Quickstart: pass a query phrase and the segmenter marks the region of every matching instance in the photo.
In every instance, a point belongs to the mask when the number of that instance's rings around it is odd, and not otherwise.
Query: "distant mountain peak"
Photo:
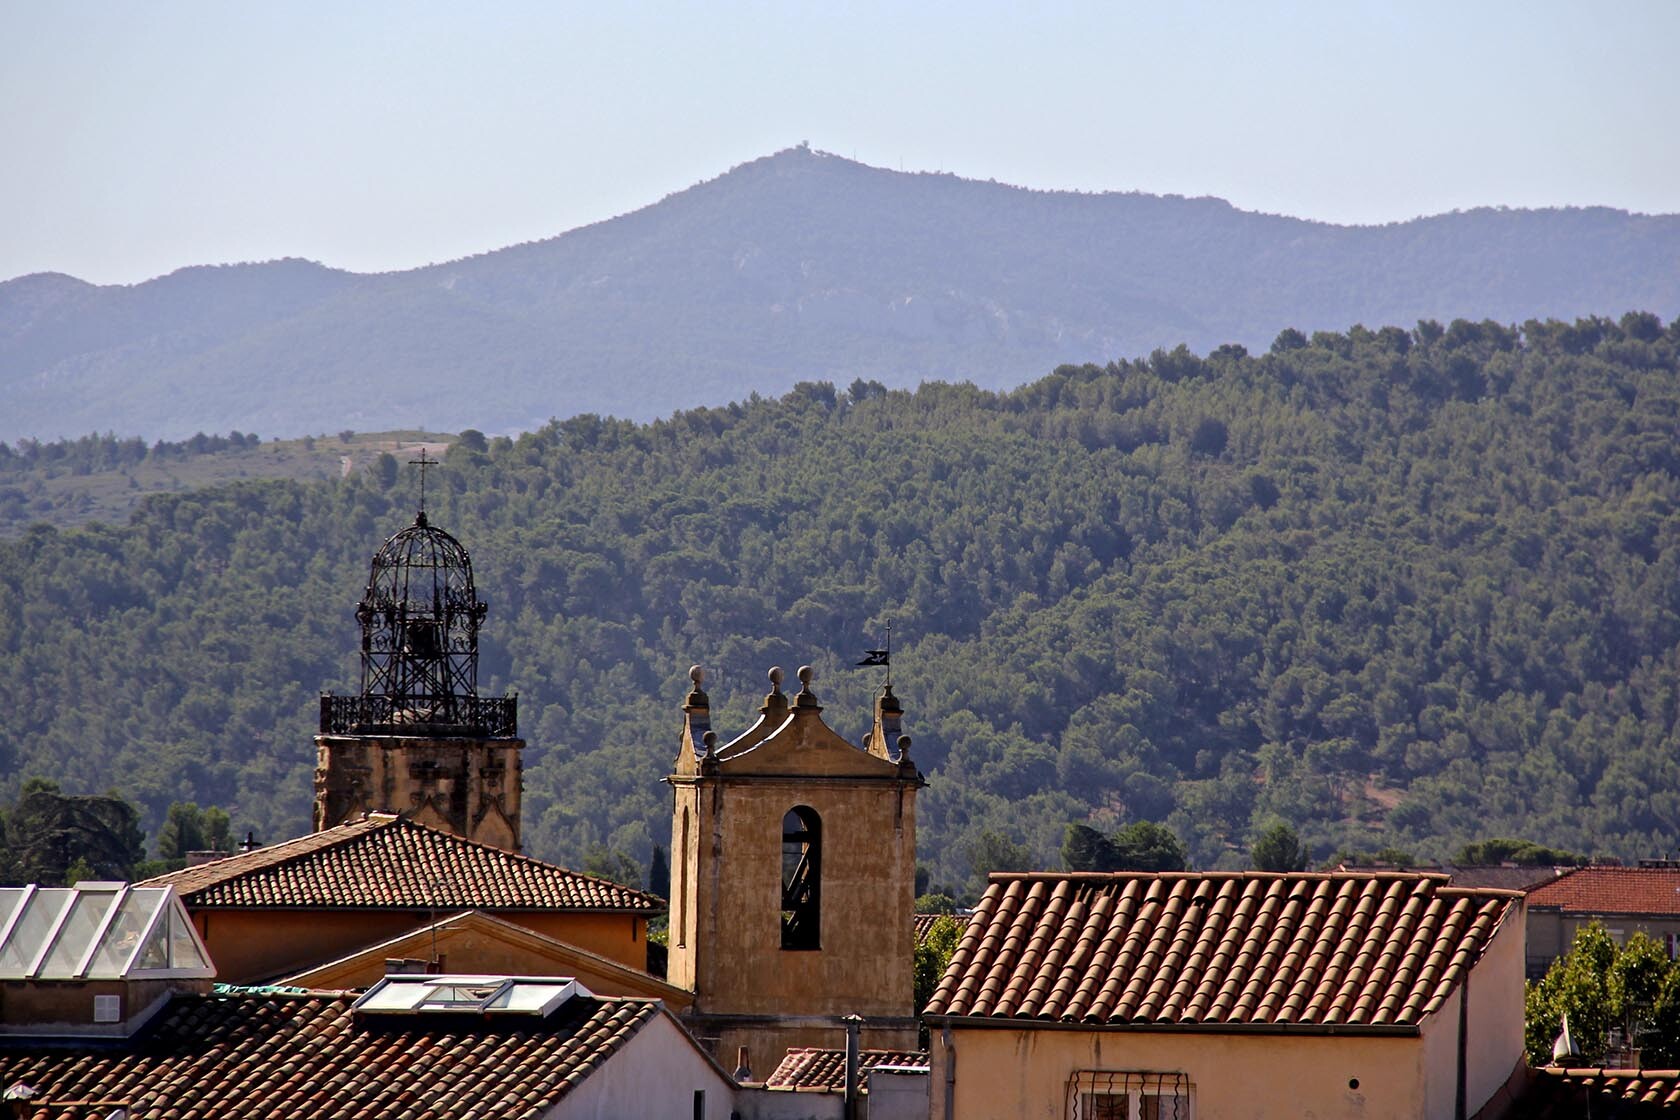
[[[542,240],[404,272],[358,275],[297,258],[222,266],[193,266],[135,286],[95,286],[55,273],[36,274],[0,284],[0,439],[73,437],[104,429],[175,440],[202,431],[310,432],[406,428],[516,430],[585,411],[648,419],[686,407],[781,393],[797,381],[872,379],[901,388],[931,377],[1010,388],[1065,362],[1105,361],[1183,344],[1204,352],[1229,341],[1264,349],[1286,326],[1308,331],[1462,318],[1516,322],[1648,309],[1669,318],[1680,310],[1680,217],[1634,217],[1604,208],[1547,211],[1481,210],[1382,226],[1348,227],[1243,211],[1218,198],[1038,190],[932,172],[895,172],[799,143],[758,158],[638,210]]]

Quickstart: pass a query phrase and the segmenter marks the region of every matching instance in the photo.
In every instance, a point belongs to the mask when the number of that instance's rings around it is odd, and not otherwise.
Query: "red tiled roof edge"
[[[1438,1010],[1520,908],[1521,891],[1451,887],[1442,873],[1356,871],[1304,873],[1228,872],[994,873],[924,1014],[930,1019],[982,1026],[1035,1026],[1083,1029],[1309,1032],[1417,1034],[1425,1018]],[[1304,974],[1295,976],[1288,991],[1278,991],[1273,958],[1279,921],[1309,933],[1321,924],[1326,889],[1343,902],[1349,887],[1361,887],[1341,924],[1343,936],[1361,935],[1375,921],[1387,940],[1363,991],[1338,993],[1328,1004],[1322,990],[1303,993]],[[1236,922],[1244,941],[1241,990],[1229,988],[1233,979],[1173,970],[1209,950],[1205,921]],[[1425,969],[1428,988],[1416,987],[1389,958],[1421,934],[1436,938]],[[1138,936],[1151,943],[1145,958],[1179,963],[1138,990]],[[1322,944],[1311,954],[1319,969],[1338,975],[1345,967],[1319,958],[1333,949]],[[1276,889],[1285,885],[1315,887],[1308,895]],[[1217,935],[1213,960],[1226,954],[1226,946]],[[1143,930],[1113,940],[1117,929]],[[1256,935],[1268,944],[1254,957]]]
[[[1529,908],[1568,912],[1614,914],[1680,916],[1680,869],[1665,867],[1631,867],[1598,865],[1572,869],[1527,891]]]
[[[652,894],[591,875],[440,830],[395,814],[371,813],[362,818],[345,822],[335,827],[266,847],[146,880],[144,885],[173,885],[182,900],[193,904],[196,895],[228,884],[247,875],[276,871],[328,850],[356,843],[380,830],[393,827],[445,838],[449,841],[548,872],[558,872],[577,880],[599,884],[610,892],[619,892],[639,899],[641,904],[629,906],[592,906],[585,908],[594,913],[663,913],[667,907],[665,901]],[[302,909],[347,909],[343,907],[307,906]],[[368,909],[393,909],[388,906],[372,905]],[[245,907],[225,906],[231,910]]]
[[[394,814],[370,814],[325,830],[296,837],[274,844],[152,877],[134,885],[154,886],[171,885],[185,902],[201,892],[255,872],[272,870],[363,837],[378,829],[393,826],[404,819]]]
[[[384,1069],[373,1078],[383,1095],[371,1102],[366,1089],[344,1082],[381,1044],[354,1026],[350,1017],[353,992],[254,992],[179,996],[125,1046],[15,1040],[0,1052],[0,1080],[26,1078],[43,1090],[34,1107],[51,1109],[56,1118],[85,1100],[107,1098],[149,1114],[189,1084],[210,1109],[185,1115],[234,1115],[229,1103],[267,1093],[270,1105],[285,1100],[309,1113],[343,1119],[383,1114],[391,1094],[402,1091],[412,1101],[414,1089],[438,1073],[431,1059],[403,1063],[394,1078]],[[583,1018],[552,1031],[532,1031],[526,1023],[500,1029],[489,1023],[461,1038],[411,1023],[401,1029],[424,1048],[489,1046],[508,1066],[448,1062],[451,1090],[481,1097],[493,1077],[499,1092],[511,1088],[534,1111],[509,1114],[542,1115],[662,1014],[681,1029],[662,1001],[639,997],[588,997],[577,1000]],[[325,1062],[325,1072],[339,1075],[300,1091],[290,1071]],[[478,1115],[470,1099],[445,1114]],[[729,1078],[708,1054],[706,1059],[727,1083]],[[549,1049],[533,1058],[532,1045]]]
[[[573,878],[599,884],[608,889],[635,896],[642,900],[646,905],[619,908],[591,907],[596,912],[663,912],[666,908],[666,901],[648,892],[622,885],[607,879],[546,862],[520,852],[510,852],[492,845],[431,828],[405,817],[398,817],[398,822],[404,826],[448,836],[451,840],[538,868],[551,871],[559,871]]]
[[[845,1050],[816,1047],[789,1048],[764,1085],[770,1089],[816,1091],[839,1091],[844,1089]],[[928,1051],[902,1051],[866,1049],[859,1052],[859,1071],[863,1073],[885,1066],[904,1066],[927,1067],[929,1063]]]

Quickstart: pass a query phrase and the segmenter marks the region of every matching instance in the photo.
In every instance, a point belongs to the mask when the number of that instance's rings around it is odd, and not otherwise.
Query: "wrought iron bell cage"
[[[361,628],[361,687],[359,697],[322,697],[322,733],[411,733],[456,730],[491,736],[516,735],[515,697],[485,698],[477,695],[478,637],[488,607],[476,596],[469,553],[450,533],[429,524],[423,510],[412,525],[389,537],[373,558],[369,581],[355,613]]]

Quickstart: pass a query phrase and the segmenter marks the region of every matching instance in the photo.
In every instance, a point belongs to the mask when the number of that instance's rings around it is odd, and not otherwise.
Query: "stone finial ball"
[[[907,756],[910,750],[912,744],[910,735],[900,735],[897,741],[897,746],[901,754]]]
[[[773,690],[780,690],[784,675],[780,666],[774,666],[769,669],[768,674]]]
[[[701,688],[703,683],[704,671],[700,665],[693,665],[688,672],[688,676],[696,689]]]
[[[714,731],[708,731],[703,734],[702,740],[706,753],[711,753],[714,751],[717,739],[717,733]]]
[[[800,666],[797,672],[797,676],[802,686],[808,688],[814,676],[814,669],[809,665]]]

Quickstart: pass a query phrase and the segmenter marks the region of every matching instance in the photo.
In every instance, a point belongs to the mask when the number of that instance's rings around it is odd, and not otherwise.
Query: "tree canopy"
[[[1303,847],[1295,830],[1284,821],[1275,823],[1259,834],[1251,850],[1252,865],[1256,870],[1278,872],[1292,872],[1305,870],[1309,863],[1309,854]]]
[[[1580,1067],[1604,1066],[1608,1061],[1625,1067],[1634,1049],[1644,1067],[1672,1069],[1680,1062],[1680,962],[1671,961],[1662,945],[1644,932],[1637,932],[1619,947],[1602,925],[1594,922],[1579,928],[1569,952],[1552,963],[1543,979],[1527,984],[1525,999],[1525,1048],[1531,1065],[1554,1065],[1554,1046],[1562,1032],[1565,1015],[1576,1053],[1556,1057],[1556,1063]]]
[[[1235,346],[1061,369],[1012,393],[933,383],[914,391],[805,382],[786,394],[639,424],[583,415],[518,436],[462,439],[428,483],[428,514],[468,545],[488,613],[480,676],[485,691],[518,690],[525,749],[524,837],[533,854],[576,864],[599,846],[642,869],[669,835],[668,773],[688,665],[704,663],[720,734],[750,725],[768,665],[815,665],[826,718],[855,740],[864,730],[879,671],[850,668],[892,619],[894,682],[928,787],[918,799],[919,857],[940,892],[974,894],[986,869],[1055,866],[1070,820],[1109,836],[1145,820],[1171,829],[1197,867],[1246,867],[1257,832],[1285,819],[1311,852],[1389,848],[1440,861],[1480,837],[1519,836],[1571,853],[1632,858],[1672,849],[1680,832],[1680,447],[1680,329],[1638,312],[1618,320],[1437,323],[1304,334],[1256,355]],[[250,481],[147,498],[129,523],[63,531],[39,525],[0,546],[0,782],[51,773],[76,795],[120,788],[155,831],[176,801],[225,807],[243,831],[277,839],[309,828],[316,693],[356,686],[355,606],[378,542],[413,517],[413,473],[372,470],[320,482]]]

